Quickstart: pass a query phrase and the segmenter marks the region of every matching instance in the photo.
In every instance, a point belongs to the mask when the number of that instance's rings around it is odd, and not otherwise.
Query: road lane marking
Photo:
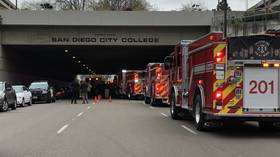
[[[60,129],[57,131],[57,134],[59,134],[63,132],[69,125],[70,124],[67,124],[65,125]]]
[[[83,115],[85,113],[83,112],[80,113],[76,116],[79,117]]]
[[[197,135],[197,133],[188,127],[184,125],[181,125],[181,127],[193,134]]]
[[[73,121],[77,118],[72,118],[72,122]]]
[[[163,117],[167,117],[169,116],[164,113],[161,113],[161,115],[165,116]]]
[[[150,106],[150,109],[156,109],[152,106]]]
[[[87,109],[90,109],[91,107],[92,106],[88,106]]]

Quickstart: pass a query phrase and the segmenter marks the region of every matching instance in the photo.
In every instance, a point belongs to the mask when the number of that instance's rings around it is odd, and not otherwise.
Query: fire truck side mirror
[[[172,57],[170,56],[169,56],[165,58],[164,61],[164,66],[165,70],[168,70],[171,66]]]

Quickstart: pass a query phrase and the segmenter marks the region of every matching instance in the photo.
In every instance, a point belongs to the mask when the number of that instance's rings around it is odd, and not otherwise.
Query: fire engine
[[[143,99],[144,95],[143,89],[143,85],[145,72],[144,70],[122,70],[121,74],[119,76],[119,91],[120,95],[124,96],[130,99],[134,99],[138,98],[139,99]]]
[[[280,43],[280,37],[275,35],[261,35],[224,38],[222,32],[214,32],[194,41],[181,41],[181,43],[175,46],[174,52],[169,56],[165,58],[165,68],[169,70],[169,77],[170,85],[169,96],[171,117],[179,120],[181,111],[187,110],[194,119],[198,131],[206,130],[213,121],[219,121],[225,123],[230,120],[247,121],[258,121],[260,128],[269,128],[273,127],[274,123],[280,121],[279,93]]]
[[[168,71],[164,69],[164,64],[162,63],[149,63],[146,70],[147,70],[145,78],[145,90],[144,88],[145,94],[144,92],[145,99],[145,103],[148,104],[154,105],[159,104],[167,104],[168,98]]]

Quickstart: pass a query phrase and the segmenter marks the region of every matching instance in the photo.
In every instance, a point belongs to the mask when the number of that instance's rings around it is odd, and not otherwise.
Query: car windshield
[[[0,91],[3,91],[4,89],[4,83],[0,83]]]
[[[12,86],[16,93],[21,92],[23,92],[23,87],[21,86]]]
[[[45,89],[45,91],[48,87],[48,84],[46,83],[32,83],[29,88],[30,89]]]

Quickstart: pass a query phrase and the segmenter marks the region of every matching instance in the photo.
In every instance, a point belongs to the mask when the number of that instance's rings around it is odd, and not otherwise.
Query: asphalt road
[[[235,127],[223,129],[218,128],[208,132],[198,132],[194,129],[192,121],[188,120],[176,121],[171,120],[168,107],[151,107],[139,101],[115,100],[111,103],[105,100],[95,104],[71,104],[67,101],[60,101],[50,104],[36,104],[30,107],[23,108],[19,108],[15,111],[0,113],[0,157],[226,157],[262,157],[279,156],[280,152],[280,130],[266,132],[262,131],[253,123],[233,126]]]

